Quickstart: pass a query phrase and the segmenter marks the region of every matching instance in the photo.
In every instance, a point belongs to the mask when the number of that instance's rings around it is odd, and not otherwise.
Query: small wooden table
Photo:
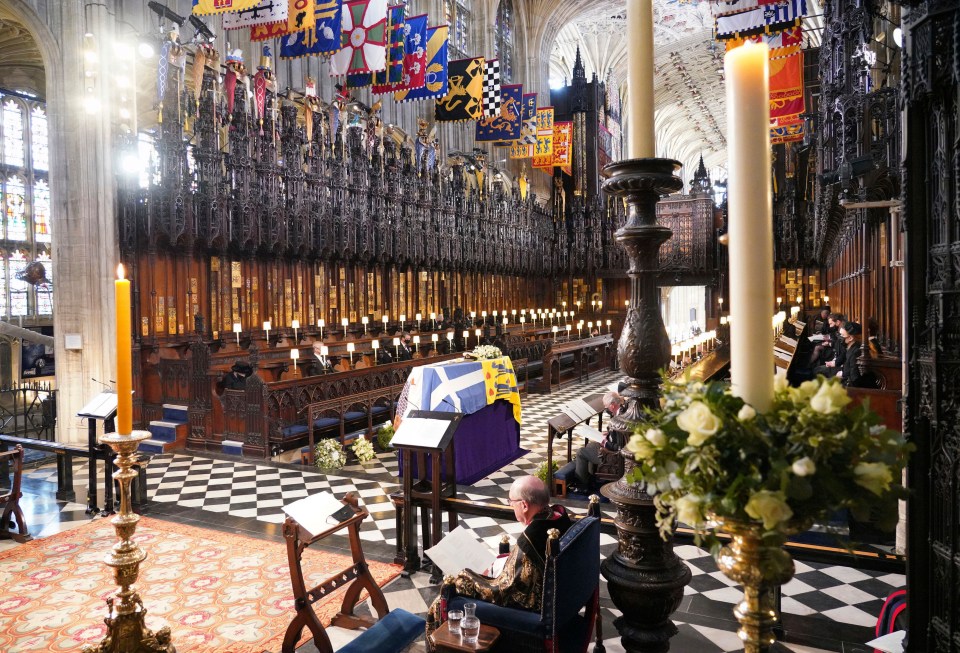
[[[451,652],[465,653],[489,651],[499,638],[500,631],[495,627],[481,623],[478,639],[476,643],[472,645],[464,643],[460,635],[454,635],[449,632],[449,622],[444,622],[439,628],[430,635],[431,641],[438,652],[453,653]]]

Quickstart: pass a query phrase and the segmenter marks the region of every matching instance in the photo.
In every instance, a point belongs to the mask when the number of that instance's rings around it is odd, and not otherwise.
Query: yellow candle
[[[632,158],[655,157],[654,103],[654,37],[652,0],[628,0],[627,6],[628,94],[628,156]]]
[[[728,170],[730,288],[729,322],[737,324],[731,328],[731,383],[733,391],[760,412],[769,410],[773,398],[774,357],[770,334],[760,316],[767,315],[774,299],[773,272],[772,193],[770,174],[768,45],[748,42],[725,55],[726,95],[729,163]]]
[[[117,433],[121,435],[128,435],[132,433],[132,346],[131,327],[130,282],[124,278],[124,269],[121,263],[117,269],[117,279],[115,283],[116,322],[117,382],[118,403],[117,418]]]

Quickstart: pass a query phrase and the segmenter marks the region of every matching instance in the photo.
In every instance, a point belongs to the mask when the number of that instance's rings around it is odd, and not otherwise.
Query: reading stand
[[[88,419],[88,445],[91,455],[100,448],[97,433],[97,420],[104,421],[104,434],[115,431],[114,422],[118,405],[118,398],[116,392],[101,392],[79,411],[76,416]],[[105,488],[104,507],[101,513],[104,516],[114,513],[113,484],[112,476],[113,468],[113,455],[109,447],[102,447],[105,454],[104,474],[105,478]],[[88,485],[86,514],[92,514],[100,511],[97,505],[97,457],[90,455],[88,470]]]
[[[332,645],[312,606],[316,602],[349,582],[339,611],[330,624],[350,629],[361,627],[372,628],[377,622],[369,618],[356,615],[354,611],[363,590],[368,591],[371,604],[380,619],[385,618],[389,611],[384,595],[369,570],[362,550],[359,529],[361,523],[369,514],[366,508],[359,508],[356,496],[350,493],[340,501],[353,509],[353,516],[315,535],[310,534],[291,517],[285,519],[282,529],[286,542],[296,614],[286,630],[282,647],[282,653],[294,653],[303,628],[310,628],[316,647],[322,653],[333,653]],[[306,588],[301,562],[303,553],[306,548],[342,529],[347,529],[353,561],[351,566],[333,575],[312,589]]]
[[[572,461],[572,430],[579,424],[589,420],[595,415],[600,415],[598,423],[598,430],[602,430],[603,394],[599,393],[584,397],[583,401],[588,405],[593,414],[587,415],[581,415],[582,419],[575,419],[565,412],[548,420],[547,476],[547,486],[549,494],[554,495],[553,470],[552,466],[553,456],[553,440],[561,438],[565,432],[567,436],[567,462]]]
[[[424,519],[423,549],[437,544],[442,537],[442,519],[441,502],[443,498],[456,496],[455,455],[453,437],[462,418],[460,413],[414,410],[405,418],[391,441],[392,445],[401,451],[403,474],[403,504],[402,535],[405,545],[404,573],[408,574],[421,568],[416,535],[416,507],[428,507],[431,511],[431,528],[427,529],[427,523]],[[449,530],[456,528],[457,512],[451,508],[448,512]],[[435,564],[430,581],[437,584],[441,578],[441,572]],[[412,464],[414,453],[417,457],[416,465]]]

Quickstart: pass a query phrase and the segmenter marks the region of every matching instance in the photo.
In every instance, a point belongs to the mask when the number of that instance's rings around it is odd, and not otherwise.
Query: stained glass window
[[[40,180],[35,183],[33,193],[33,216],[35,240],[38,243],[47,243],[51,242],[50,224],[50,197],[48,185],[45,181]]]
[[[512,66],[514,59],[514,16],[512,0],[501,0],[497,11],[495,35],[495,56],[499,59],[501,76],[502,81],[509,83],[512,79]]]
[[[10,316],[26,316],[28,313],[28,291],[30,287],[28,283],[17,278],[17,274],[24,270],[29,262],[22,251],[16,249],[9,258]]]
[[[7,257],[7,252],[4,250],[0,250],[0,316],[8,316],[7,284],[7,278],[5,273],[5,268]]]
[[[3,105],[3,162],[14,167],[22,167],[25,162],[25,154],[23,128],[23,114],[21,105],[12,99],[8,99]]]
[[[32,110],[30,119],[31,137],[31,152],[33,168],[36,170],[48,171],[49,167],[48,134],[48,126],[46,114],[41,107],[36,107]]]
[[[37,313],[40,315],[52,315],[53,311],[52,298],[52,262],[48,253],[44,251],[40,251],[36,259],[44,265],[46,272],[46,277],[51,283],[36,285],[37,305]]]
[[[27,235],[25,209],[25,189],[23,180],[16,176],[12,176],[5,182],[4,195],[4,207],[6,222],[6,239],[12,241],[25,240]]]
[[[449,37],[450,59],[464,58],[469,56],[470,25],[471,19],[470,5],[469,0],[444,0],[444,10],[446,21],[449,25]]]

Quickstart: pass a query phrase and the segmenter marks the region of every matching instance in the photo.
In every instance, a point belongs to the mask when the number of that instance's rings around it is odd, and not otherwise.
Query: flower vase
[[[765,532],[761,524],[728,520],[721,520],[719,529],[731,535],[730,543],[722,548],[717,559],[719,570],[729,578],[742,586],[745,598],[733,609],[740,626],[737,634],[743,642],[745,653],[767,653],[775,642],[774,628],[779,623],[779,615],[776,609],[775,593],[776,587],[787,582],[793,577],[795,569],[792,558],[782,547],[786,540],[787,534],[778,532]]]

